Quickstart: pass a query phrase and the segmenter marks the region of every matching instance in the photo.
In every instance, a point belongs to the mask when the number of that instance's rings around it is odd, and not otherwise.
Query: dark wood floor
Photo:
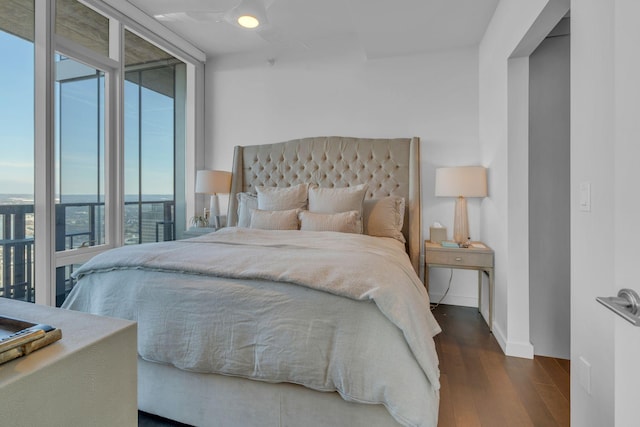
[[[440,361],[441,377],[441,393],[439,427],[506,426],[514,427],[529,426],[570,426],[569,390],[570,380],[569,361],[545,357],[536,357],[532,360],[505,356],[476,308],[439,305],[433,312],[444,331],[435,338]],[[172,422],[139,412],[139,425],[148,427],[183,426]]]
[[[138,413],[138,427],[190,427],[190,426],[170,420],[151,414],[140,411]]]
[[[436,337],[436,347],[440,358],[441,380],[441,394],[439,427],[504,426],[570,426],[570,368],[568,360],[536,356],[533,360],[505,356],[476,308],[441,305],[433,311],[444,332]]]

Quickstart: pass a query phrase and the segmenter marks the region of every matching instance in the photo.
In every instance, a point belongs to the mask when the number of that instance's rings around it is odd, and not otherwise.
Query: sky
[[[33,156],[34,124],[33,111],[34,105],[33,44],[16,37],[0,31],[0,54],[6,64],[0,67],[0,193],[10,193],[29,194],[33,193]],[[12,66],[7,66],[7,61]]]
[[[0,66],[0,194],[33,194],[34,122],[34,51],[32,43],[0,31],[0,54],[4,62],[12,66]],[[138,192],[138,140],[142,138],[142,194],[173,194],[173,99],[126,81],[125,88],[125,194],[134,194]],[[56,87],[56,121],[56,139],[62,139],[62,194],[96,194],[99,179],[104,186],[102,174],[98,172],[97,157],[97,145],[104,135],[97,130],[102,128],[103,117],[98,111],[98,85],[103,89],[104,80],[89,79],[62,84],[62,89]],[[138,112],[142,118],[142,129],[138,127]],[[56,178],[56,189],[60,183]]]

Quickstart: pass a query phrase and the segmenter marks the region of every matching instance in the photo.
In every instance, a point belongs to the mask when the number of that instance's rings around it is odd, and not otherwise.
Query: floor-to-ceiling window
[[[176,175],[183,172],[183,166],[176,163],[175,152],[183,148],[183,137],[176,132],[176,122],[185,122],[183,111],[178,104],[185,101],[180,88],[184,87],[185,74],[179,71],[186,66],[183,62],[128,30],[125,30],[124,135],[125,153],[124,157],[125,167],[124,181],[125,191],[125,244],[131,244],[173,239],[175,235]]]
[[[0,4],[0,54],[11,67],[0,67],[0,222],[0,297],[60,305],[73,287],[72,273],[76,267],[102,251],[121,245],[174,239],[176,227],[184,228],[184,224],[176,224],[176,217],[184,219],[186,170],[184,154],[187,142],[185,118],[187,67],[201,66],[195,62],[184,62],[141,36],[138,27],[135,33],[124,26],[136,24],[121,15],[118,19],[79,0],[3,0]],[[42,71],[44,63],[50,72]]]
[[[107,244],[106,224],[109,219],[106,215],[105,172],[105,110],[106,104],[105,81],[105,72],[67,57],[56,54],[55,107],[56,141],[55,148],[55,251],[61,252],[98,245]],[[71,290],[73,282],[70,278],[74,268],[74,263],[58,266],[56,272],[56,304],[60,305]]]
[[[34,238],[34,54],[34,0],[8,0],[0,2],[0,50],[4,65],[0,69],[0,297],[12,298],[31,302],[35,301],[33,244]]]
[[[115,192],[107,193],[109,163],[116,161],[116,157],[106,158],[106,147],[115,148],[117,139],[113,132],[108,132],[107,112],[114,101],[115,93],[113,89],[115,69],[109,55],[110,40],[119,36],[110,32],[110,22],[107,17],[76,0],[56,0],[54,31],[58,41],[54,57],[54,108],[55,150],[54,154],[55,236],[54,242],[56,258],[55,303],[60,306],[74,285],[71,275],[75,267],[90,257],[83,249],[101,247],[106,249],[114,246],[114,237],[107,232],[116,219],[111,216],[109,206],[118,203]]]

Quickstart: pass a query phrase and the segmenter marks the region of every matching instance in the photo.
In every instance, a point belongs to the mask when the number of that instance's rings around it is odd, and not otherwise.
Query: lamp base
[[[218,195],[213,193],[210,200],[210,208],[209,225],[218,229],[220,228],[220,215]]]
[[[459,243],[465,243],[470,239],[469,232],[467,209],[467,203],[465,197],[459,196],[456,200],[455,208],[454,225],[454,233],[453,238],[455,242]]]

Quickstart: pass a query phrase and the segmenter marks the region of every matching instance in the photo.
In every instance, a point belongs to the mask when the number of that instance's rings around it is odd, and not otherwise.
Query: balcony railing
[[[34,206],[26,204],[0,205],[0,297],[15,299],[31,302],[35,302],[34,263]],[[56,204],[56,251],[104,244],[104,203],[80,203]],[[160,241],[175,240],[175,216],[173,199],[161,201],[125,202],[125,244],[134,244]],[[57,306],[62,303],[74,285],[70,276],[74,269],[73,265],[58,267],[56,275],[56,292]]]

